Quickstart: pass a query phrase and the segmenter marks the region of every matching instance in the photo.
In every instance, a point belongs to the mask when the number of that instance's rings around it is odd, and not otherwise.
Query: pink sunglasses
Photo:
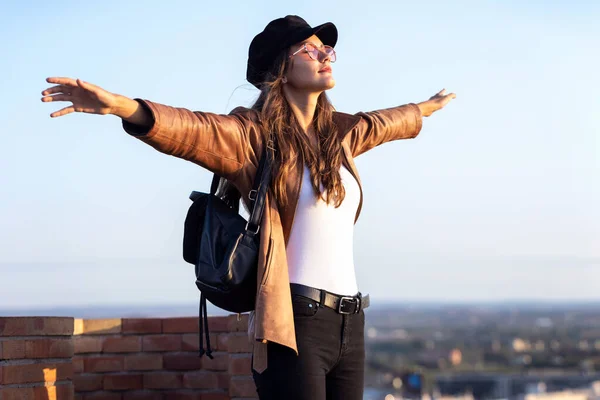
[[[308,42],[303,44],[301,48],[288,57],[289,58],[303,51],[306,51],[311,59],[316,60],[322,63],[328,57],[331,63],[336,62],[336,52],[331,46],[325,45],[321,48],[312,43]]]

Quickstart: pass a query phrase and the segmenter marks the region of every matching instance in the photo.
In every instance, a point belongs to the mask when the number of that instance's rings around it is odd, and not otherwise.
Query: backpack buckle
[[[256,201],[257,195],[257,190],[251,189],[248,194],[248,198],[252,201]]]
[[[250,221],[248,221],[245,228],[246,231],[251,233],[255,235],[258,234],[259,230],[260,230],[260,226],[258,225],[256,226],[256,230],[254,231],[249,229]]]

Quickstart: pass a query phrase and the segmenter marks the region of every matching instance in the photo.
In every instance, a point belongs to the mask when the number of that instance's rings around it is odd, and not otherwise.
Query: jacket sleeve
[[[205,112],[193,111],[183,108],[174,107],[136,98],[141,105],[151,112],[152,124],[148,127],[141,126],[122,120],[123,129],[129,134],[148,144],[160,152],[193,162],[227,179],[234,180],[248,159],[251,148],[249,138],[251,131],[257,129],[257,125],[245,117],[237,114],[222,115]]]
[[[413,103],[391,108],[368,112],[361,112],[354,114],[362,118],[355,128],[349,133],[350,139],[350,145],[351,146],[353,158],[381,144],[394,140],[414,138],[419,134],[422,126],[422,116],[419,107]]]

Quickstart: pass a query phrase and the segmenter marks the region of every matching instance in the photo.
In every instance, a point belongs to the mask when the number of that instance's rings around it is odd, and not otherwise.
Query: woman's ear
[[[282,81],[284,84],[287,83],[287,78],[288,77],[284,76],[282,77]]]

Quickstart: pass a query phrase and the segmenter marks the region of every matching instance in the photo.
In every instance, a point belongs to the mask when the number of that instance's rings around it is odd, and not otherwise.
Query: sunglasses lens
[[[336,54],[333,48],[329,46],[325,46],[325,51],[329,58],[330,58],[330,62],[332,62],[332,63],[336,61]]]
[[[307,43],[306,46],[305,44],[307,52],[311,59],[316,60],[318,60],[319,55],[319,51],[316,47],[311,44]]]

